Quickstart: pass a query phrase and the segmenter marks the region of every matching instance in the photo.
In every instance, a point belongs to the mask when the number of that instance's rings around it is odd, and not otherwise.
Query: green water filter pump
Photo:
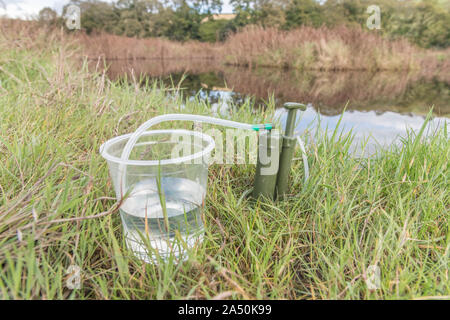
[[[288,191],[289,174],[297,140],[294,133],[297,115],[297,110],[305,111],[306,107],[304,104],[289,102],[284,104],[284,108],[288,110],[286,125],[283,136],[281,136],[275,131],[270,130],[261,132],[259,142],[257,163],[252,196],[256,198],[263,196],[270,199],[283,199]],[[280,152],[276,156],[272,152]],[[272,161],[263,161],[271,158]],[[263,157],[260,155],[266,155]]]
[[[259,136],[258,151],[256,170],[254,182],[253,192],[252,194],[253,198],[257,198],[261,196],[271,199],[274,197],[277,178],[277,176],[279,169],[279,152],[282,141],[282,137],[274,130],[267,130],[261,132]]]

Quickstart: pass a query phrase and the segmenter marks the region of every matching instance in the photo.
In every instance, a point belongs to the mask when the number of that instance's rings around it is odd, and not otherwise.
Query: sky
[[[61,13],[63,6],[69,2],[69,0],[0,0],[0,16],[5,15],[12,18],[20,18],[24,19],[34,17],[32,16],[37,16],[40,10],[45,7],[50,7],[54,9],[59,13]],[[222,8],[222,13],[232,13],[232,8],[229,4],[229,0],[223,0],[224,4]],[[112,0],[103,0],[107,2],[112,2]]]

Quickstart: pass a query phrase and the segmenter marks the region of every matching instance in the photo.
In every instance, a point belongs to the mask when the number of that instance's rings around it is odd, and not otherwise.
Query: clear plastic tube
[[[124,177],[126,176],[126,161],[128,160],[132,150],[141,135],[148,129],[153,126],[162,122],[171,121],[186,121],[203,122],[222,126],[235,128],[239,129],[259,131],[261,129],[266,129],[270,130],[273,128],[272,124],[250,124],[221,119],[207,116],[184,114],[167,114],[165,115],[157,116],[145,122],[131,135],[126,144],[121,155],[121,160],[124,162],[120,164],[118,169],[121,180],[122,191],[126,190],[124,185],[125,181]]]
[[[201,122],[240,129],[249,130],[272,129],[272,124],[265,125],[261,124],[250,124],[221,119],[207,116],[184,114],[167,114],[152,118],[141,125],[130,137],[122,153],[121,158],[123,161],[127,161],[130,155],[132,150],[140,136],[148,129],[153,126],[162,122],[171,121],[188,121]],[[305,175],[305,184],[309,177],[309,168],[304,144],[300,137],[297,135],[297,140],[301,148],[304,165]],[[122,177],[125,175],[126,165],[122,164],[118,167]]]
[[[264,125],[257,124],[255,125],[243,123],[221,119],[216,118],[207,116],[184,114],[167,114],[152,118],[144,123],[132,134],[127,143],[122,153],[121,158],[123,160],[128,160],[130,153],[140,136],[149,128],[153,126],[162,122],[169,121],[189,121],[202,122],[240,129],[251,130],[256,130],[260,128],[264,128]]]

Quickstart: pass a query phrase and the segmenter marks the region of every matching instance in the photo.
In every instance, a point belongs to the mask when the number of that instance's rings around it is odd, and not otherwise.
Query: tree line
[[[246,25],[255,24],[267,27],[274,27],[284,30],[289,30],[305,25],[317,27],[324,26],[332,27],[338,25],[360,26],[365,28],[368,17],[367,8],[371,5],[378,5],[381,10],[381,33],[392,38],[404,37],[422,47],[450,47],[450,1],[446,0],[270,0],[229,0],[234,9],[235,17],[230,20],[214,20],[211,15],[222,12],[223,0],[118,0],[111,3],[98,0],[73,0],[64,8],[61,17],[52,8],[44,8],[39,15],[39,19],[42,23],[60,25],[64,23],[65,10],[69,4],[77,5],[81,11],[81,27],[87,33],[104,32],[131,37],[163,37],[178,41],[196,40],[212,42],[225,40],[230,33],[236,32]]]

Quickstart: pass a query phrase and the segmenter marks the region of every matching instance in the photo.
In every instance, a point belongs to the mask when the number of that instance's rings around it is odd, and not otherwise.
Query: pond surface
[[[183,91],[183,95],[187,98],[196,96],[209,101],[212,107],[212,113],[225,117],[247,99],[254,99],[255,106],[263,106],[271,99],[278,108],[285,102],[300,102],[308,105],[308,109],[300,115],[301,119],[298,128],[301,133],[306,129],[313,131],[317,128],[319,119],[321,128],[334,129],[343,113],[340,126],[346,133],[351,129],[355,136],[353,145],[357,146],[367,140],[369,145],[364,152],[372,153],[378,148],[399,142],[398,136],[405,136],[407,128],[414,130],[420,129],[428,112],[433,108],[432,128],[450,122],[450,75],[446,78],[422,73],[388,72],[317,72],[268,68],[260,68],[254,69],[226,66],[216,61],[200,59],[196,60],[165,60],[109,61],[108,74],[110,78],[117,79],[125,75],[139,77],[139,75],[162,81],[168,85],[179,84]],[[285,115],[281,107],[276,114],[283,120]]]

